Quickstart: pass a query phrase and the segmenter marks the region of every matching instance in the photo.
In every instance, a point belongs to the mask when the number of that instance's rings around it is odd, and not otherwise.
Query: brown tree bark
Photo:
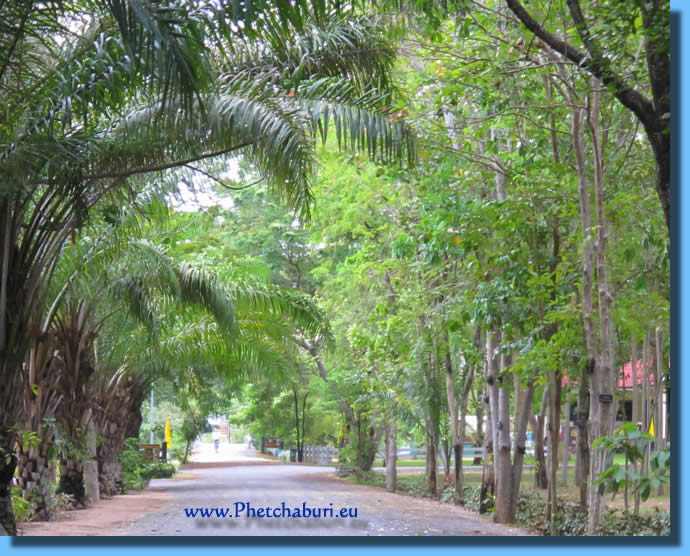
[[[544,441],[545,433],[545,422],[548,409],[549,389],[546,384],[543,390],[539,414],[535,417],[534,436],[534,441],[535,449],[534,456],[536,461],[534,477],[534,482],[535,488],[542,489],[548,489],[547,468],[545,454],[545,445]]]
[[[388,426],[388,443],[386,455],[386,490],[390,492],[395,492],[397,487],[397,426],[395,416],[392,414]]]
[[[509,356],[502,354],[500,358],[500,373],[496,380],[498,393],[498,415],[494,420],[497,431],[497,444],[494,449],[496,481],[496,491],[495,496],[496,504],[494,520],[499,523],[510,523],[515,519],[512,513],[513,475],[512,470],[511,453],[510,398],[510,391],[506,383],[503,379],[503,372],[511,365]]]
[[[16,441],[16,437],[11,431],[0,431],[0,439],[2,442],[0,445],[4,453],[10,454],[9,458],[0,457],[0,535],[5,535],[16,536],[17,532],[16,523],[12,506],[11,482],[17,465],[17,459],[14,453],[14,446]]]
[[[605,214],[602,154],[600,136],[599,114],[600,100],[600,83],[592,77],[592,99],[589,120],[592,136],[592,148],[594,156],[594,183],[597,220],[597,268],[600,333],[600,358],[599,362],[597,392],[592,389],[592,395],[590,415],[592,422],[592,440],[605,436],[610,436],[613,432],[613,404],[605,400],[600,401],[596,399],[599,394],[607,396],[612,395],[615,378],[615,371],[613,367],[613,336],[611,310],[613,300],[608,283],[606,253],[608,237],[608,227]],[[600,495],[594,481],[605,469],[605,452],[597,449],[591,456],[590,469],[590,501],[588,517],[588,534],[594,534],[604,517],[605,505],[605,497]]]
[[[557,371],[552,373],[550,377],[549,416],[549,439],[548,462],[548,487],[547,520],[550,524],[550,532],[553,537],[557,535],[556,523],[557,503],[557,478],[559,437],[561,400],[561,373]]]
[[[34,341],[27,357],[24,370],[25,388],[22,403],[22,426],[24,430],[31,431],[37,435],[38,445],[25,451],[21,443],[17,445],[18,468],[16,481],[22,492],[23,498],[32,502],[33,512],[31,519],[35,521],[52,519],[51,486],[50,478],[54,455],[55,427],[49,423],[54,417],[61,400],[57,387],[62,369],[59,359],[52,357],[54,347],[49,333],[42,333],[40,338]]]

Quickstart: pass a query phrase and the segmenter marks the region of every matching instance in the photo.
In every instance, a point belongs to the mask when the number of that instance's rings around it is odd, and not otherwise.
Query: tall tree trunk
[[[513,478],[511,456],[511,438],[510,391],[507,383],[503,379],[504,370],[510,366],[510,356],[502,354],[500,358],[501,364],[500,373],[496,380],[498,392],[498,416],[494,419],[497,430],[497,445],[494,450],[496,481],[496,492],[495,496],[496,504],[494,520],[499,523],[510,523],[515,519],[511,512],[513,488],[512,482]]]
[[[562,468],[561,485],[567,488],[568,482],[568,478],[567,478],[569,454],[570,432],[570,401],[571,391],[569,388],[565,399],[564,408],[562,415],[562,429],[563,433],[562,452]]]
[[[533,377],[529,380],[527,387],[522,398],[521,406],[516,413],[516,428],[513,441],[513,446],[514,460],[512,468],[512,483],[511,504],[510,513],[511,517],[510,522],[515,520],[522,476],[524,460],[526,449],[525,445],[527,428],[530,421],[532,404],[535,388],[535,383],[537,376],[536,372]]]
[[[462,456],[463,446],[461,442],[458,419],[458,410],[454,388],[453,372],[450,348],[449,334],[446,329],[444,338],[445,344],[445,369],[446,389],[450,426],[455,464],[455,489],[454,502],[457,506],[462,503],[462,468]]]
[[[495,330],[487,331],[486,344],[487,372],[486,378],[489,403],[489,407],[491,414],[491,428],[492,436],[491,441],[493,448],[494,457],[493,459],[494,473],[496,473],[496,465],[498,445],[498,428],[495,424],[499,418],[499,392],[498,381],[499,359],[496,353],[498,343],[497,338],[498,334]]]
[[[638,379],[638,374],[637,361],[638,357],[637,350],[637,343],[634,331],[631,336],[631,367],[632,389],[632,421],[636,424],[640,422],[640,389],[641,385]]]
[[[436,496],[437,492],[437,458],[438,436],[434,429],[434,425],[431,418],[427,420],[427,456],[428,460],[427,487],[428,491],[432,496]]]
[[[386,456],[386,489],[390,492],[395,492],[397,485],[397,432],[396,419],[394,413],[392,413],[388,427],[388,444]]]
[[[578,401],[578,439],[577,443],[579,464],[580,506],[590,505],[593,498],[596,498],[596,516],[600,515],[602,502],[596,486],[590,481],[592,460],[589,447],[590,439],[598,439],[599,402],[600,384],[594,333],[593,314],[593,267],[594,263],[593,230],[584,141],[583,109],[575,105],[572,109],[572,140],[576,158],[576,165],[578,178],[583,245],[582,309],[584,338],[587,355],[587,360],[580,378]],[[589,409],[589,424],[587,420],[586,409]]]
[[[557,478],[559,435],[561,400],[561,373],[556,371],[551,374],[550,380],[549,421],[549,437],[548,466],[549,471],[548,476],[548,497],[547,520],[550,524],[550,534],[553,536],[557,535],[556,524],[557,502]]]
[[[497,362],[496,354],[496,330],[488,330],[486,336],[486,359],[487,409],[485,449],[480,504],[480,513],[486,512],[488,508],[489,495],[493,496],[496,491],[496,464],[495,449],[498,444],[497,435],[498,430],[496,424],[498,412]]]
[[[608,237],[608,229],[604,205],[603,171],[599,121],[600,83],[593,77],[592,82],[593,89],[590,116],[590,125],[592,133],[592,145],[594,156],[594,178],[596,211],[598,224],[597,231],[597,273],[599,296],[600,345],[601,349],[597,391],[592,390],[592,439],[611,435],[613,431],[613,404],[606,399],[598,400],[598,395],[612,396],[615,373],[613,366],[613,338],[611,314],[611,308],[613,300],[608,283],[607,276],[606,250]],[[588,534],[594,534],[604,517],[605,505],[605,497],[599,494],[598,487],[593,481],[605,470],[606,455],[603,450],[597,450],[591,455],[590,474],[592,481],[590,488],[590,502],[588,518]]]
[[[549,388],[546,384],[543,390],[539,414],[535,417],[534,438],[534,455],[536,462],[535,466],[534,483],[536,489],[548,489],[547,469],[545,455],[545,446],[544,442],[545,432],[545,421],[548,407],[549,393]]]
[[[664,438],[663,396],[664,376],[662,366],[662,357],[661,334],[660,328],[656,328],[655,332],[656,362],[656,373],[654,382],[655,390],[655,404],[656,408],[655,415],[655,432],[654,436],[655,446],[655,450],[658,451],[665,449]],[[663,483],[660,483],[657,492],[657,496],[664,496],[664,491]]]
[[[642,385],[642,400],[641,409],[643,422],[642,426],[644,433],[649,430],[651,414],[650,401],[650,382],[651,344],[650,334],[646,333],[643,342]],[[646,447],[644,460],[642,463],[642,475],[647,477],[649,470],[649,446]]]
[[[484,454],[482,472],[482,480],[480,492],[479,514],[487,513],[492,506],[490,499],[494,496],[495,490],[495,478],[493,460],[493,422],[490,404],[489,403],[488,394],[485,398],[486,402],[486,410]]]
[[[463,456],[466,431],[466,421],[468,402],[474,379],[475,369],[475,365],[470,362],[465,379],[460,403],[457,438],[457,442],[454,446],[454,469],[455,491],[454,500],[456,504],[462,504],[464,500]],[[474,345],[475,350],[479,350],[481,339],[481,327],[477,327],[475,332]],[[478,437],[481,424],[479,418],[477,420]],[[481,440],[478,439],[477,445],[481,445]],[[481,408],[482,403],[478,404]]]

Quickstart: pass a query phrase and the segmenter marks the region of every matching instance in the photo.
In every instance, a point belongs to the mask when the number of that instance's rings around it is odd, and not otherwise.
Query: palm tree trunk
[[[21,490],[23,498],[32,502],[33,508],[32,521],[50,521],[53,517],[51,499],[51,464],[48,451],[54,442],[52,428],[40,435],[40,442],[36,448],[32,448],[25,452],[18,445],[17,485]]]
[[[60,459],[60,480],[57,492],[65,494],[73,497],[74,503],[76,508],[83,508],[86,504],[86,491],[84,481],[84,469],[83,462],[72,459]]]
[[[3,454],[10,454],[10,458],[0,457],[0,536],[8,535],[15,536],[17,533],[16,523],[12,507],[11,494],[11,482],[16,468],[17,460],[14,451],[16,437],[13,432],[5,430],[0,430],[0,448]]]

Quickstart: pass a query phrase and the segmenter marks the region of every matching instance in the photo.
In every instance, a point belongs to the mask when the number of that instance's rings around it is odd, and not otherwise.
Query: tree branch
[[[607,61],[591,52],[584,54],[567,42],[552,34],[531,17],[518,0],[506,0],[508,7],[529,30],[552,48],[568,59],[599,79],[603,84],[612,88],[614,96],[627,108],[633,112],[650,132],[657,132],[664,128],[667,124],[656,117],[652,102],[643,95],[628,85],[623,78],[607,67]],[[582,39],[586,47],[590,37],[583,19],[578,23],[579,4],[574,0],[568,0],[568,4],[571,9],[571,13],[581,37],[586,36],[588,40]]]

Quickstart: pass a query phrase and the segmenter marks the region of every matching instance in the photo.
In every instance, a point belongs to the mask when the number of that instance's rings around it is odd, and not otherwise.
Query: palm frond
[[[196,268],[184,263],[177,267],[176,271],[180,288],[180,297],[184,302],[202,307],[210,312],[215,318],[217,324],[224,332],[232,337],[236,334],[237,318],[233,302],[217,279],[201,269]]]

